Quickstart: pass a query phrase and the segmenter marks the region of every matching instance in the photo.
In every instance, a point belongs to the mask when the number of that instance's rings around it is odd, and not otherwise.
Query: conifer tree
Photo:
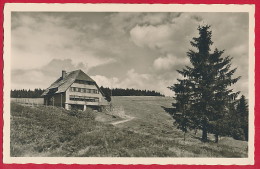
[[[184,142],[185,140],[186,134],[189,128],[191,128],[190,117],[189,111],[186,110],[189,110],[190,93],[191,91],[189,87],[189,84],[186,84],[190,81],[177,79],[179,83],[175,84],[169,88],[175,92],[175,103],[172,104],[174,108],[172,112],[172,115],[175,120],[174,124],[178,126],[176,127],[184,132]]]
[[[249,116],[248,111],[249,113],[248,109],[248,105],[244,95],[243,94],[239,100],[237,107],[237,114],[239,115],[240,119],[240,123],[241,123],[240,125],[244,133],[244,137],[247,142],[248,140],[248,114]]]
[[[230,86],[238,81],[240,77],[232,78],[233,74],[235,73],[236,69],[231,69],[231,60],[233,59],[228,56],[224,58],[222,55],[225,51],[216,49],[211,53],[211,46],[213,43],[211,40],[212,33],[208,24],[204,26],[199,26],[198,29],[199,33],[199,37],[194,37],[190,43],[197,50],[189,50],[187,54],[191,63],[191,66],[185,66],[185,68],[181,70],[177,70],[184,78],[187,82],[185,83],[186,87],[190,89],[190,97],[188,109],[185,110],[190,112],[185,114],[187,115],[184,117],[189,118],[193,126],[202,130],[202,141],[207,141],[207,136],[209,132],[215,134],[215,141],[218,142],[218,136],[222,134],[221,132],[224,125],[222,121],[228,113],[228,106],[234,101],[238,94],[238,92],[233,92]],[[173,86],[172,90],[176,89]]]

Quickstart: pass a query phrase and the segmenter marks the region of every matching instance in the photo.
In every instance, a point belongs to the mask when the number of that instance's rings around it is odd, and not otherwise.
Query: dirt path
[[[130,121],[134,119],[136,117],[128,116],[127,115],[127,119],[123,120],[110,123],[110,124],[115,125],[116,125]]]

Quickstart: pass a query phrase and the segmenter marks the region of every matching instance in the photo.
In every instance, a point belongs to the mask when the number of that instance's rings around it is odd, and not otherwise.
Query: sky
[[[171,13],[167,12],[141,13],[133,12],[129,13],[95,12],[12,12],[11,19],[11,89],[31,89],[40,88],[45,89],[52,83],[61,76],[61,70],[71,71],[81,69],[96,81],[99,86],[118,88],[129,88],[153,90],[160,92],[167,96],[172,96],[174,93],[166,87],[172,86],[180,76],[176,70],[181,69],[190,64],[186,52],[190,49],[194,49],[190,44],[191,39],[198,36],[197,26],[207,24],[211,25],[213,46],[212,44],[212,49],[217,48],[221,50],[225,50],[223,56],[229,56],[233,57],[232,66],[238,68],[234,76],[241,76],[241,78],[233,87],[235,91],[242,91],[240,92],[248,97],[248,85],[249,25],[249,17],[248,13],[194,13]]]

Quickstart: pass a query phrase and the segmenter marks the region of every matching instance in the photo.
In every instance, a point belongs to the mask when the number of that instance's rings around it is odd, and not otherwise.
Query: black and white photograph
[[[13,4],[6,7],[5,24],[4,78],[4,161],[11,163],[42,163],[56,163],[136,164],[249,164],[253,162],[254,139],[254,5],[215,6],[191,5],[163,5],[156,7],[156,5],[108,5],[104,7],[100,4],[81,4],[78,9],[68,4],[50,5],[31,4],[32,8],[28,9],[25,5]]]

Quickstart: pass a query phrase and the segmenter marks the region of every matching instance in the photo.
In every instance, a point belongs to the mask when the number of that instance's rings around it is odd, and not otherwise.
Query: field
[[[44,103],[44,99],[42,98],[11,98],[11,102],[19,103],[21,104],[36,105],[43,105]]]
[[[103,157],[247,157],[247,142],[235,140],[228,137],[222,137],[218,144],[211,142],[203,143],[199,140],[200,134],[200,130],[196,136],[192,131],[187,135],[185,142],[183,139],[183,133],[174,126],[172,117],[164,111],[163,107],[170,107],[172,102],[172,98],[162,97],[113,97],[111,109],[106,112],[94,112],[90,109],[85,112],[72,112],[57,107],[45,106],[38,106],[30,107],[12,103],[11,108],[11,156],[43,156],[56,157],[60,156]]]

